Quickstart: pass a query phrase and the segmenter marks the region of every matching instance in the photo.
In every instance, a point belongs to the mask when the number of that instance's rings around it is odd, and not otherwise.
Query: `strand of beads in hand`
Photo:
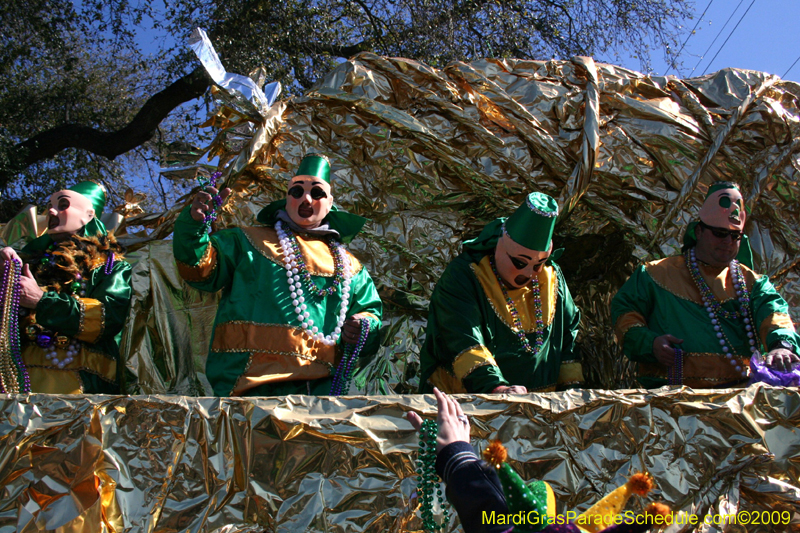
[[[0,295],[2,299],[2,317],[0,321],[0,392],[11,393],[27,393],[31,391],[30,378],[21,356],[21,343],[19,325],[20,289],[20,278],[22,274],[22,264],[17,260],[3,262],[2,276],[0,280]]]
[[[349,390],[353,375],[355,364],[365,345],[369,334],[370,327],[368,319],[363,318],[359,320],[361,328],[358,341],[355,345],[345,344],[344,350],[344,354],[337,368],[332,381],[330,395],[333,396],[340,396],[346,394]]]
[[[424,531],[434,533],[442,530],[447,526],[449,513],[444,506],[444,499],[435,466],[438,428],[438,424],[432,420],[424,420],[420,429],[419,443],[420,447],[417,470],[418,478],[417,492],[421,502],[421,512]],[[433,514],[434,498],[438,501],[439,506],[442,510],[443,520],[438,524]]]
[[[203,221],[207,233],[211,232],[213,222],[217,221],[218,213],[217,209],[221,208],[223,200],[219,192],[211,197],[212,204],[209,210],[205,213]],[[209,179],[201,175],[196,176],[202,190],[204,190],[210,187],[216,189],[217,182],[221,176],[221,172],[214,172]]]

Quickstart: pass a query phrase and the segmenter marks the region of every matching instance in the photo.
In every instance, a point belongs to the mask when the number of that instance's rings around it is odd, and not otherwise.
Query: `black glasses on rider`
[[[699,225],[705,229],[710,231],[715,238],[724,239],[729,236],[735,242],[741,240],[744,234],[744,233],[739,231],[733,230],[729,230],[710,226],[701,221],[700,220]]]
[[[305,189],[299,185],[295,185],[289,189],[287,194],[291,196],[296,199],[299,199],[305,195]],[[323,199],[327,197],[327,193],[320,187],[314,186],[311,190],[310,195],[313,200],[318,200]]]

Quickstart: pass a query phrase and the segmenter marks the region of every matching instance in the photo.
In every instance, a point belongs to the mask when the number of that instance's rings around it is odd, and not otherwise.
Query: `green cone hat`
[[[555,199],[545,194],[538,192],[533,192],[528,195],[525,202],[505,221],[504,230],[514,242],[529,249],[538,251],[547,252],[550,248],[553,233],[558,212],[558,205]]]
[[[84,196],[90,200],[94,209],[96,218],[102,215],[106,202],[106,194],[103,187],[94,182],[88,181],[84,181],[66,189],[68,190],[76,192]]]
[[[66,189],[71,191],[76,192],[88,198],[91,202],[95,212],[95,217],[84,226],[82,236],[91,237],[99,234],[106,235],[107,231],[100,219],[106,203],[106,194],[104,188],[100,185],[91,181],[84,181]]]
[[[307,175],[316,177],[330,184],[330,162],[326,156],[316,155],[306,155],[303,159],[294,176]]]

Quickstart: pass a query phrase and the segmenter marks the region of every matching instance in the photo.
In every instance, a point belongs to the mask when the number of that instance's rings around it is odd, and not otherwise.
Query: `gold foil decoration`
[[[65,396],[32,394],[6,396],[0,411],[0,481],[3,487],[0,531],[119,532],[123,531],[298,532],[421,532],[414,472],[419,439],[404,414],[411,409],[431,418],[436,411],[433,395],[352,397],[200,398],[181,396]],[[507,397],[476,395],[456,395],[472,424],[472,444],[478,452],[496,437],[506,445],[513,465],[524,479],[542,479],[553,485],[559,514],[582,512],[637,471],[650,472],[658,487],[647,499],[633,499],[627,508],[640,513],[650,500],[664,501],[674,510],[712,520],[746,514],[778,518],[778,523],[725,527],[703,526],[698,531],[790,532],[798,521],[800,460],[796,405],[800,405],[798,390],[755,386],[741,390],[576,391]],[[460,531],[454,518],[447,531]]]

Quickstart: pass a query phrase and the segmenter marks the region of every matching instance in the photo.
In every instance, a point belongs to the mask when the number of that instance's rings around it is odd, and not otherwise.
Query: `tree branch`
[[[18,155],[17,161],[19,170],[45,159],[51,158],[66,148],[78,148],[112,159],[139,146],[151,138],[161,121],[174,109],[183,103],[202,96],[210,84],[210,80],[202,67],[197,67],[194,71],[179,79],[160,92],[155,94],[148,99],[130,123],[117,131],[107,132],[75,124],[65,124],[40,133],[33,137],[16,145],[14,150]],[[4,183],[8,181],[10,176],[0,176],[0,182]]]

